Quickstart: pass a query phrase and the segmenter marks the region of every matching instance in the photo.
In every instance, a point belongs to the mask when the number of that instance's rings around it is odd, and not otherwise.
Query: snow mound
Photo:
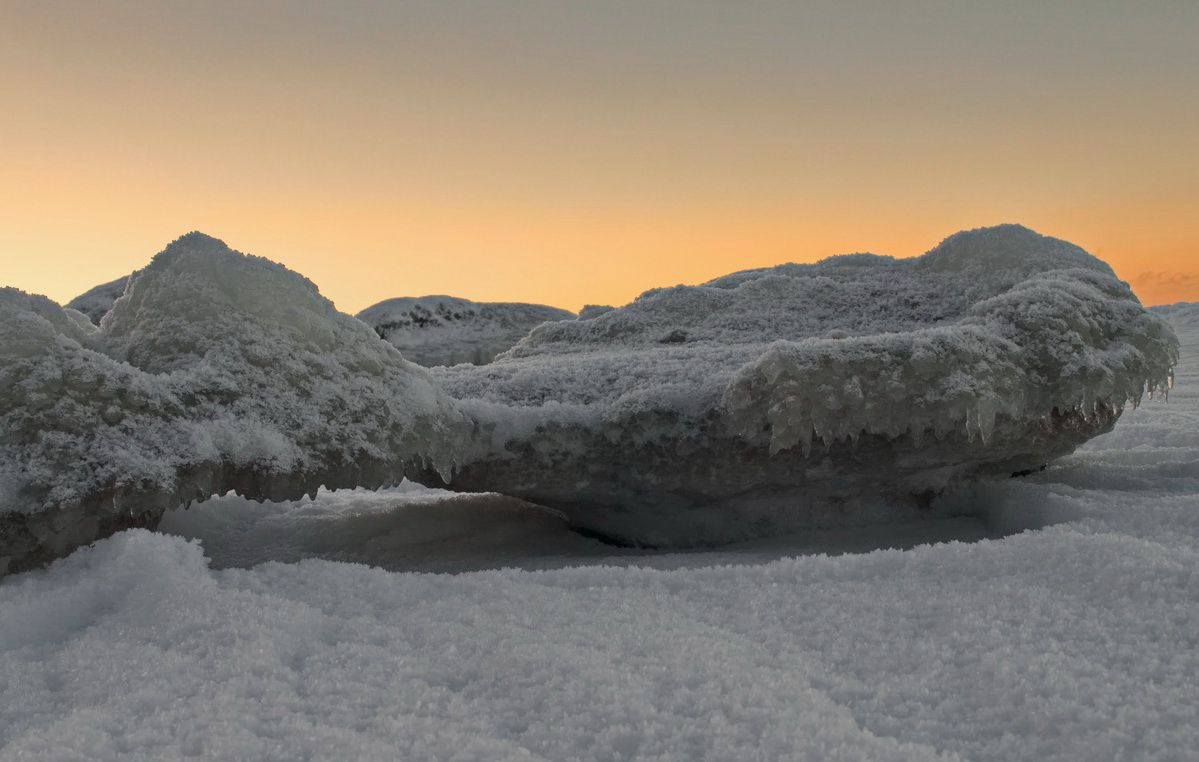
[[[649,290],[631,304],[583,320],[543,324],[490,366],[435,369],[436,377],[476,420],[476,434],[449,483],[432,473],[421,478],[431,486],[508,494],[562,510],[577,527],[623,543],[663,546],[712,544],[785,531],[929,515],[933,498],[955,484],[1035,469],[1112,427],[1126,404],[1167,389],[1179,346],[1167,323],[1144,308],[1105,263],[1073,245],[1013,224],[958,233],[921,257],[903,260],[862,253],[737,273],[701,285]]]
[[[124,295],[129,276],[124,276],[115,280],[97,286],[71,300],[65,306],[83,313],[87,316],[92,323],[98,326],[103,318],[111,309],[116,300]]]
[[[1182,327],[1194,327],[1199,326],[1199,302],[1180,302],[1169,305],[1161,305],[1150,307],[1149,309],[1165,318],[1175,325]]]
[[[405,358],[424,366],[454,365],[464,363],[484,365],[511,347],[537,326],[545,322],[574,320],[576,315],[565,310],[543,305],[519,303],[480,303],[449,296],[395,297],[361,311],[356,317],[373,328],[378,335],[401,351]]]
[[[217,240],[194,232],[175,241],[130,279],[126,294],[97,329],[76,311],[13,289],[0,290],[0,574],[36,564],[126,526],[153,526],[166,508],[230,491],[257,499],[293,499],[324,485],[336,488],[397,483],[407,468],[447,472],[466,422],[450,400],[433,386],[425,370],[408,362],[355,318],[336,311],[311,282],[275,263],[233,251]]]

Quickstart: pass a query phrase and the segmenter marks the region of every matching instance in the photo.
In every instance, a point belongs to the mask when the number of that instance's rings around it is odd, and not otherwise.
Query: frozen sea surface
[[[1155,399],[1125,413],[1117,428],[1042,473],[954,495],[984,505],[983,519],[917,523],[794,536],[707,552],[661,554],[615,549],[565,531],[556,516],[495,496],[454,496],[408,486],[384,493],[322,493],[313,501],[262,506],[222,499],[169,515],[162,533],[126,531],[41,570],[0,581],[0,758],[52,760],[224,759],[667,760],[1189,760],[1199,755],[1199,331],[1179,317],[1183,357],[1168,405]]]

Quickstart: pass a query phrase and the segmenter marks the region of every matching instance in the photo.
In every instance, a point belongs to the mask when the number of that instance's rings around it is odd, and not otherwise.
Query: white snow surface
[[[93,324],[99,325],[102,319],[111,309],[116,300],[123,296],[130,276],[122,276],[121,278],[99,285],[76,297],[63,306],[79,311],[85,314]]]
[[[200,539],[130,530],[81,550],[48,568],[0,580],[0,757],[6,760],[323,759],[396,760],[1011,760],[1193,760],[1199,744],[1199,437],[1199,326],[1177,322],[1183,356],[1168,403],[1157,399],[1127,411],[1114,430],[1031,477],[973,485],[946,498],[976,505],[980,524],[959,519],[801,535],[707,552],[616,551],[570,533],[550,516],[492,496],[449,495],[408,485],[383,493],[341,492],[252,512],[244,501],[229,497],[170,514],[164,526]],[[356,551],[360,561],[421,570],[481,569],[461,574],[395,572],[343,560],[353,543],[334,539],[347,531],[375,545]]]
[[[509,349],[538,325],[548,322],[576,319],[575,313],[546,305],[519,303],[477,302],[452,296],[435,295],[420,297],[402,297],[385,300],[362,311],[355,317],[371,326],[380,337],[400,350],[406,359],[424,366],[454,365],[464,363],[483,365]]]

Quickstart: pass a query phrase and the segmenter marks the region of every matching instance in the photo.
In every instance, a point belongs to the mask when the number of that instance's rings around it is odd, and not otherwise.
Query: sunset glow
[[[1189,2],[1117,5],[1080,2],[985,4],[903,3],[437,3],[343,2],[159,4],[137,0],[112,4],[8,2],[0,10],[0,91],[7,105],[0,132],[0,275],[6,284],[62,301],[140,267],[175,237],[195,229],[304,273],[347,313],[393,296],[445,293],[478,300],[529,301],[576,309],[587,303],[622,304],[649,287],[699,282],[736,270],[863,250],[906,257],[922,253],[956,230],[1013,221],[1078,244],[1108,261],[1147,304],[1199,299],[1199,45],[1199,6]]]

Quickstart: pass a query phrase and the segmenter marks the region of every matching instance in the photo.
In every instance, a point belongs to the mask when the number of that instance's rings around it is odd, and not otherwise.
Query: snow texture
[[[1171,762],[1195,759],[1199,741],[1199,475],[1199,326],[1176,323],[1184,350],[1168,405],[1156,400],[1126,412],[1115,428],[1034,476],[975,484],[942,499],[972,504],[988,526],[1022,533],[1000,539],[923,545],[903,551],[848,547],[856,533],[885,545],[913,524],[840,531],[837,556],[808,545],[812,534],[773,539],[769,550],[656,553],[602,547],[485,495],[448,495],[406,486],[385,493],[324,493],[293,505],[255,506],[230,496],[172,516],[210,522],[198,542],[133,529],[53,564],[0,582],[0,757],[7,760],[313,759],[536,760],[703,762],[710,760],[882,760],[998,762],[1104,760]],[[347,550],[332,540],[344,528],[395,543],[392,559],[401,563],[420,547],[425,570],[435,569],[473,536],[476,574],[410,574],[330,560]],[[206,555],[240,541],[253,567],[214,569]],[[238,523],[263,514],[270,513],[271,541]],[[435,503],[453,505],[449,518],[430,509]],[[958,518],[922,526],[961,526]],[[540,525],[532,544],[524,530]]]
[[[737,273],[704,284],[652,290],[628,305],[579,320],[542,325],[490,366],[435,369],[435,376],[477,421],[474,442],[461,453],[452,481],[428,474],[423,483],[456,490],[500,492],[562,510],[578,528],[633,545],[685,546],[734,541],[777,532],[930,515],[930,500],[953,484],[1036,469],[1110,428],[1126,405],[1167,390],[1178,344],[1166,322],[1146,310],[1106,264],[1073,245],[1013,224],[958,233],[922,257],[904,260],[861,253]]]
[[[532,329],[545,322],[574,320],[576,315],[565,310],[543,305],[516,303],[481,303],[449,296],[425,296],[420,298],[405,297],[386,300],[364,310],[356,316],[375,330],[378,335],[401,351],[405,358],[424,366],[456,365],[461,363],[486,364],[518,342]]]
[[[310,281],[276,264],[232,251],[218,240],[195,233],[180,238],[132,276],[126,292],[97,329],[80,313],[11,288],[0,293],[0,574],[31,566],[126,526],[153,526],[166,508],[233,490],[248,497],[281,499],[315,492],[319,486],[377,486],[399,482],[408,467],[447,471],[466,420],[430,381],[425,370],[406,361],[362,323],[335,310]]]
[[[81,312],[86,315],[93,324],[98,326],[103,318],[111,309],[116,300],[124,295],[129,276],[124,276],[110,282],[95,287],[73,299],[64,306]]]

